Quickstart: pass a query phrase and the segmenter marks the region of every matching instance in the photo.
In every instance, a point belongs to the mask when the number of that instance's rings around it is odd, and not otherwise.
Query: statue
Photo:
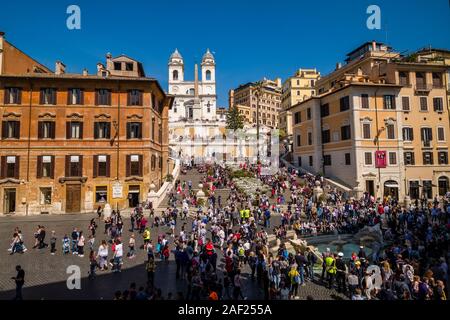
[[[321,185],[320,181],[315,181],[315,188],[314,186],[313,192],[314,198],[316,202],[319,202],[319,199],[322,194],[323,194],[323,190],[320,185]]]

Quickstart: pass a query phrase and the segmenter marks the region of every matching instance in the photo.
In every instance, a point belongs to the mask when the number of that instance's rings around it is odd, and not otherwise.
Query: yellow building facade
[[[411,61],[394,52],[387,46],[375,42],[365,44],[348,54],[347,64],[343,67],[339,65],[336,70],[317,82],[318,96],[302,102],[290,108],[293,117],[294,163],[312,173],[320,173],[351,189],[353,195],[358,197],[367,192],[377,197],[391,196],[403,201],[426,198],[431,199],[445,194],[449,189],[450,168],[448,164],[448,147],[449,121],[446,76],[446,66],[442,63],[418,61]]]

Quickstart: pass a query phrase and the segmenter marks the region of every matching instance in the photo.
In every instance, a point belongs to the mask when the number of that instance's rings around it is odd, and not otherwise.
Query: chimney
[[[106,69],[109,70],[113,70],[112,56],[111,53],[107,53],[106,56]]]
[[[342,68],[342,64],[339,62],[337,63],[336,64],[336,70],[338,70]]]
[[[279,78],[276,78],[277,87],[281,87],[282,85],[282,79],[278,77]]]
[[[99,73],[104,70],[104,65],[101,63],[97,63],[97,72]]]
[[[88,71],[85,67],[85,69],[83,69],[82,75],[84,76],[88,76]]]
[[[65,73],[65,69],[66,67],[61,61],[57,61],[55,65],[55,73],[56,75],[60,75]]]
[[[372,51],[376,51],[376,43],[377,45],[376,41],[372,41]]]

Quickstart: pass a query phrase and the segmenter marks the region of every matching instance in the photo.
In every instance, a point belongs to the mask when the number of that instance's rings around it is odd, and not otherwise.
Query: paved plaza
[[[127,289],[132,282],[136,283],[138,287],[146,283],[146,274],[144,262],[146,257],[144,250],[139,249],[136,258],[132,259],[124,258],[122,273],[114,274],[109,270],[104,272],[98,271],[96,279],[88,280],[89,261],[87,253],[83,258],[71,254],[63,255],[61,248],[61,240],[66,233],[69,237],[74,227],[88,235],[88,229],[89,221],[97,215],[92,214],[76,215],[47,215],[24,217],[5,216],[0,218],[0,299],[13,299],[15,285],[11,277],[15,276],[15,266],[20,264],[26,272],[26,280],[23,292],[24,299],[112,299],[115,291]],[[157,261],[155,280],[156,287],[161,289],[164,297],[170,292],[174,295],[178,292],[186,293],[187,286],[185,280],[175,280],[176,267],[173,254],[171,254],[169,261]],[[345,299],[345,297],[316,283],[307,282],[306,286],[299,288],[299,299],[306,299],[309,295],[316,299]],[[42,249],[32,249],[34,242],[33,234],[39,224],[45,226],[47,233],[46,241],[48,244],[51,231],[55,231],[58,239],[56,255],[50,255],[50,248]],[[25,244],[28,249],[27,253],[10,255],[7,250],[10,245],[12,233],[15,227],[20,227],[25,238]],[[76,265],[80,267],[82,273],[81,290],[68,290],[66,281],[69,276],[66,272],[67,266]],[[264,299],[264,294],[257,284],[249,279],[245,284],[243,290],[245,296],[249,299]],[[98,227],[95,245],[95,250],[103,239],[109,240],[104,233],[104,224],[102,220],[97,220]],[[125,253],[127,252],[127,245],[129,238],[130,219],[125,216],[123,240]],[[165,226],[151,229],[152,238],[155,244],[158,235],[166,233],[169,238],[169,228]],[[218,272],[220,277],[224,266],[221,252],[218,252]],[[198,175],[190,174],[186,176],[180,176],[180,180],[198,179]],[[144,241],[139,233],[135,232],[138,249]],[[274,215],[271,219],[271,226],[279,224],[281,218]],[[250,269],[246,266],[243,271],[244,278],[248,279]],[[177,220],[177,233],[185,221]],[[190,218],[185,227],[188,232],[192,229]],[[224,197],[227,191],[222,190]]]

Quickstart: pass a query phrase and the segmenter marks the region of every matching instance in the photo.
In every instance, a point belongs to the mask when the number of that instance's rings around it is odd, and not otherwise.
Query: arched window
[[[209,81],[211,80],[211,71],[209,70],[207,70],[205,76],[206,74],[206,80]]]
[[[179,71],[175,70],[173,72],[173,80],[178,80],[178,72]]]

